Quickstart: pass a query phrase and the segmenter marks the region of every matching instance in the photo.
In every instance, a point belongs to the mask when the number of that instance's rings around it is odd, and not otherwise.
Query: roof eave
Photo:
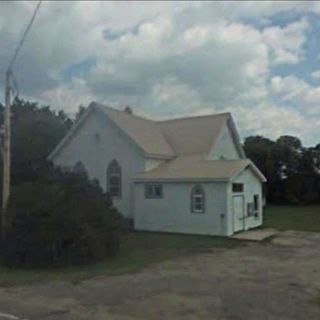
[[[169,160],[176,158],[176,155],[162,154],[149,153],[145,152],[145,157],[148,158],[158,159]]]
[[[52,161],[54,158],[60,151],[71,138],[76,132],[79,128],[84,122],[87,118],[88,116],[94,108],[94,103],[91,103],[80,118],[75,123],[70,129],[67,133],[53,150],[49,155],[47,158],[48,161]]]
[[[231,132],[235,141],[236,148],[237,148],[239,153],[243,160],[244,159],[246,158],[246,155],[241,143],[241,139],[234,120],[231,113],[230,112],[229,119],[228,117],[227,123],[230,127],[231,128]]]
[[[228,178],[205,178],[193,177],[195,178],[189,177],[169,178],[163,178],[155,177],[151,178],[147,177],[149,178],[134,178],[131,180],[135,183],[152,182],[156,181],[159,182],[172,182],[170,183],[179,182],[200,182],[198,181],[205,182],[228,182],[231,180]]]
[[[251,160],[248,164],[241,169],[236,172],[232,177],[230,180],[232,181],[233,180],[245,170],[249,167],[251,168],[255,175],[259,178],[262,183],[266,183],[267,181],[266,177],[263,174],[255,165]]]

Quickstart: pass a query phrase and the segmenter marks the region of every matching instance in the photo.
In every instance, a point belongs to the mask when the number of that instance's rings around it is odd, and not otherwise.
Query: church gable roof
[[[48,158],[51,159],[63,148],[74,134],[79,130],[81,125],[94,109],[99,110],[103,113],[114,123],[144,152],[147,157],[170,159],[180,156],[193,155],[199,154],[204,155],[208,154],[218,139],[223,128],[232,118],[230,113],[174,119],[161,121],[156,121],[139,116],[128,112],[122,111],[94,102],[92,102],[84,114],[54,150]]]

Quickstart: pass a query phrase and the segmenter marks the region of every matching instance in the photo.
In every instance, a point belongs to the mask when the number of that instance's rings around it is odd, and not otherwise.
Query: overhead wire
[[[26,28],[20,41],[9,64],[8,70],[9,72],[12,68],[21,49],[22,46],[30,30],[38,12],[41,4],[42,2],[42,0],[40,0],[37,4],[30,21]]]
[[[11,83],[12,81],[12,86],[10,85],[12,91],[13,89],[15,97],[16,99],[19,95],[19,91],[18,84],[12,69],[15,62],[20,51],[29,32],[31,28],[39,10],[42,0],[38,1],[37,6],[36,6],[32,16],[26,28],[18,45],[15,50],[12,58],[9,64],[7,71],[10,77],[9,76]]]

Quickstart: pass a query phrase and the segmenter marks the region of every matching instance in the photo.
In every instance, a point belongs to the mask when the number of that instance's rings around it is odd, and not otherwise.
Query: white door
[[[244,197],[242,196],[233,196],[233,226],[234,232],[244,230]]]

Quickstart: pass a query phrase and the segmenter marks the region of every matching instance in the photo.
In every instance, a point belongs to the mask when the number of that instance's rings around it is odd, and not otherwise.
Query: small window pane
[[[112,160],[109,165],[107,169],[107,192],[109,192],[111,196],[118,197],[122,196],[121,195],[121,168],[116,160]]]
[[[258,195],[254,195],[254,210],[257,211],[259,210],[259,196]]]
[[[119,191],[120,191],[118,187],[110,187],[109,192],[111,196],[117,196],[119,195]]]
[[[120,181],[119,182],[119,177],[117,176],[111,176],[109,182],[111,187],[113,185],[118,185]]]
[[[161,186],[157,185],[153,188],[155,189],[154,192],[157,197],[161,197],[162,193],[162,191]]]
[[[234,192],[238,192],[236,193],[240,192],[243,192],[244,190],[244,185],[241,183],[233,183],[232,186],[232,191]]]
[[[259,216],[259,195],[254,195],[254,215],[257,219]]]
[[[196,213],[204,213],[205,211],[205,197],[203,188],[199,185],[197,185],[193,187],[191,194],[191,212]]]
[[[195,195],[201,195],[202,193],[202,189],[199,187],[195,187],[194,192]]]
[[[145,198],[153,199],[156,198],[162,198],[163,196],[162,185],[160,184],[146,184],[145,187]]]
[[[247,206],[247,215],[249,216],[253,216],[254,214],[254,203],[248,203]]]

